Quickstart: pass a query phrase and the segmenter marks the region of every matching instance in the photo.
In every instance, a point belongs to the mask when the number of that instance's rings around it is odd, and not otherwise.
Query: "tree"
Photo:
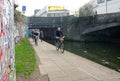
[[[14,19],[16,27],[17,31],[18,29],[20,39],[22,39],[24,36],[23,32],[24,26],[24,20],[23,16],[20,11],[19,11],[15,9],[19,6],[15,4],[14,5]]]
[[[14,13],[14,18],[15,22],[23,22],[23,16],[20,11],[15,10]]]
[[[79,16],[90,16],[94,14],[93,7],[93,5],[88,3],[89,4],[84,5],[83,7],[79,9]]]
[[[14,18],[15,22],[23,22],[24,20],[23,21],[23,16],[20,11],[19,11],[15,9],[19,6],[16,4],[14,4]]]

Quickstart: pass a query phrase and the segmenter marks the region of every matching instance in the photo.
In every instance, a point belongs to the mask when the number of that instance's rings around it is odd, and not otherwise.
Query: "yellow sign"
[[[64,10],[64,7],[58,6],[48,6],[48,10],[50,11],[59,10]]]

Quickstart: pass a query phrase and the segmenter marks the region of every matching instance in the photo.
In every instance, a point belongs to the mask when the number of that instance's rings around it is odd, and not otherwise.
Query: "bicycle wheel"
[[[64,53],[64,44],[62,43],[60,47],[61,53]]]
[[[56,43],[56,48],[57,52],[59,49],[59,45],[60,44]]]

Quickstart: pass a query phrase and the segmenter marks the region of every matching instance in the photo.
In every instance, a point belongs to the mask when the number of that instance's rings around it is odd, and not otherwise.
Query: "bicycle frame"
[[[56,43],[57,52],[59,49],[60,49],[63,54],[64,50],[64,46],[63,41],[64,43],[64,37],[62,37],[58,39]]]

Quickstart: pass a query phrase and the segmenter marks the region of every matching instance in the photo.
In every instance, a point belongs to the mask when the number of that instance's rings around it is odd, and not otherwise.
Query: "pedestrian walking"
[[[36,29],[34,33],[35,45],[38,45],[38,41],[39,33],[37,29]]]
[[[41,43],[43,41],[44,35],[43,31],[40,31],[40,37]]]

